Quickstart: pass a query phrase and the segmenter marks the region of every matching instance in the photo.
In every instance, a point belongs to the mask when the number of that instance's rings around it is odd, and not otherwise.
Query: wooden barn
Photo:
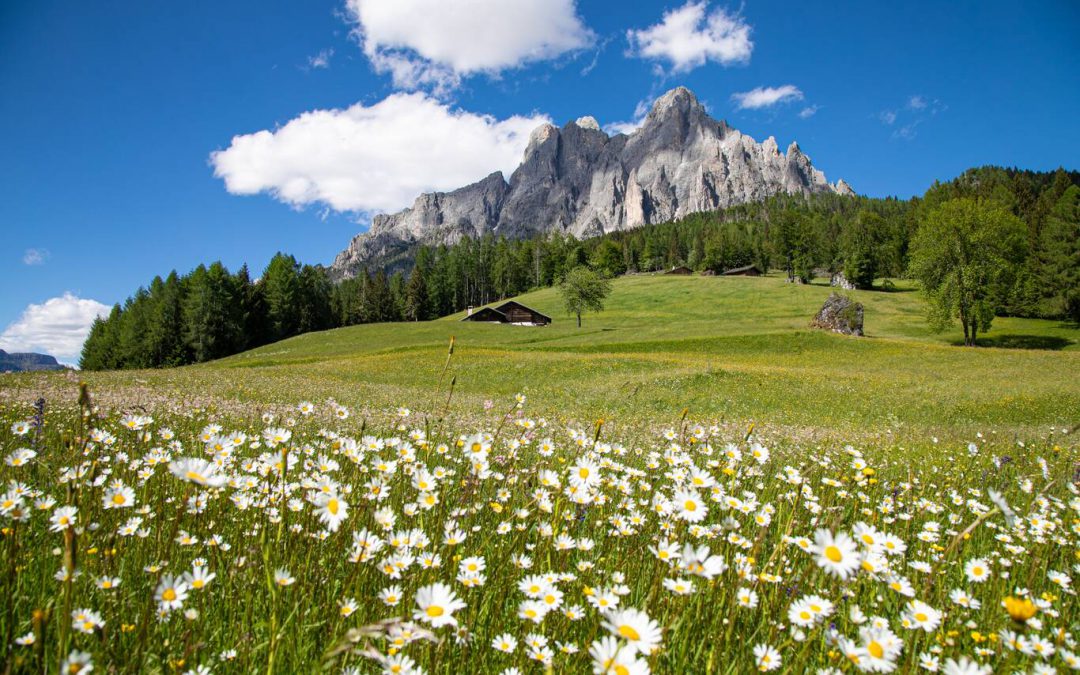
[[[495,307],[485,307],[475,311],[471,311],[462,321],[468,321],[498,323],[529,326],[543,326],[551,323],[551,318],[516,301],[511,300]]]
[[[725,270],[722,275],[729,276],[761,276],[762,274],[761,270],[756,265],[752,264],[746,266]]]
[[[665,272],[666,275],[693,275],[693,270],[686,266],[676,266]]]

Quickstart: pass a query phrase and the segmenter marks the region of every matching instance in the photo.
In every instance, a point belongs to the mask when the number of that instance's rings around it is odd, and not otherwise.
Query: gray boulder
[[[845,296],[833,292],[827,299],[821,309],[810,323],[811,327],[849,335],[863,336],[864,309],[862,304],[856,302]]]

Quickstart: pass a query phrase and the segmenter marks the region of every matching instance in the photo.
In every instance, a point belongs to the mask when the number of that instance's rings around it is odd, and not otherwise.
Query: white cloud
[[[621,134],[631,134],[643,125],[646,117],[651,108],[652,100],[648,98],[640,100],[636,105],[632,120],[619,122],[610,123],[604,126],[604,130],[610,135]]]
[[[736,102],[737,109],[758,109],[789,102],[803,99],[803,93],[796,87],[790,84],[777,87],[758,87],[750,91],[732,94],[732,100]]]
[[[72,362],[77,360],[92,323],[97,316],[106,316],[111,308],[95,300],[80,298],[68,292],[62,296],[49,299],[40,304],[30,304],[16,321],[7,326],[0,336],[0,348],[10,352],[38,352],[50,354],[61,361]]]
[[[309,69],[325,69],[329,67],[330,61],[335,51],[332,49],[324,49],[314,56],[309,56],[307,67]]]
[[[455,109],[422,93],[397,93],[369,107],[358,103],[348,108],[306,112],[277,129],[235,136],[227,149],[211,153],[210,162],[230,193],[247,195],[265,192],[294,207],[320,203],[338,211],[372,212],[394,211],[410,205],[421,192],[459,188],[500,169],[507,177],[520,162],[532,131],[549,118],[536,114],[502,119]]]
[[[803,119],[806,119],[815,115],[820,108],[821,107],[815,104],[804,108],[798,113],[798,116]]]
[[[892,131],[891,138],[896,140],[912,141],[918,134],[918,127],[925,121],[948,109],[948,106],[936,98],[930,99],[920,94],[909,96],[903,106],[879,112],[877,118],[886,126],[899,125]]]
[[[894,139],[913,140],[917,135],[917,127],[922,123],[923,119],[917,119],[904,125],[893,132],[892,137]]]
[[[596,37],[577,15],[575,0],[471,0],[467,2],[448,2],[444,0],[346,0],[346,10],[365,54],[378,72],[391,74],[396,87],[407,89],[431,87],[438,93],[444,93],[458,84],[463,77],[479,73],[495,74],[531,62],[548,59],[592,45]]]
[[[665,61],[670,64],[673,72],[685,72],[713,61],[725,66],[749,62],[754,43],[750,39],[751,28],[739,15],[727,13],[722,7],[707,14],[707,1],[691,2],[680,8],[665,12],[660,23],[641,30],[629,30],[626,35],[630,45],[629,55],[647,59]]]
[[[23,258],[23,264],[30,266],[41,265],[45,263],[47,259],[51,256],[50,252],[46,249],[29,248],[25,252]]]

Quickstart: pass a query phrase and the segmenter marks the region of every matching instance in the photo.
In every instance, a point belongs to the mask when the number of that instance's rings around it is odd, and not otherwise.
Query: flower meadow
[[[1024,442],[988,435],[912,449],[785,440],[750,426],[739,432],[684,417],[626,438],[608,438],[604,421],[574,427],[533,415],[522,395],[468,419],[399,409],[372,416],[331,401],[300,401],[247,417],[189,408],[98,410],[84,388],[77,405],[8,403],[0,412],[2,659],[8,672],[299,673],[684,673],[815,672],[1053,673],[1080,669],[1080,619],[1073,580],[1080,572],[1080,498],[1077,445],[1064,428]]]

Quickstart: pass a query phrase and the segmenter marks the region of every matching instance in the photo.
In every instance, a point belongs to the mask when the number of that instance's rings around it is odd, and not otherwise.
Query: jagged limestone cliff
[[[490,232],[520,238],[539,232],[557,231],[587,237],[758,200],[777,194],[830,192],[854,194],[843,180],[831,185],[794,142],[781,154],[773,137],[760,143],[708,115],[692,92],[680,86],[656,100],[643,125],[631,134],[606,135],[593,117],[583,117],[560,128],[548,124],[534,130],[522,162],[507,182],[499,171],[476,183],[451,192],[422,194],[411,207],[395,214],[375,216],[369,232],[358,235],[333,263],[334,274],[349,277],[365,266],[379,266],[383,261],[399,256],[417,243],[453,243],[465,236],[477,236]]]

